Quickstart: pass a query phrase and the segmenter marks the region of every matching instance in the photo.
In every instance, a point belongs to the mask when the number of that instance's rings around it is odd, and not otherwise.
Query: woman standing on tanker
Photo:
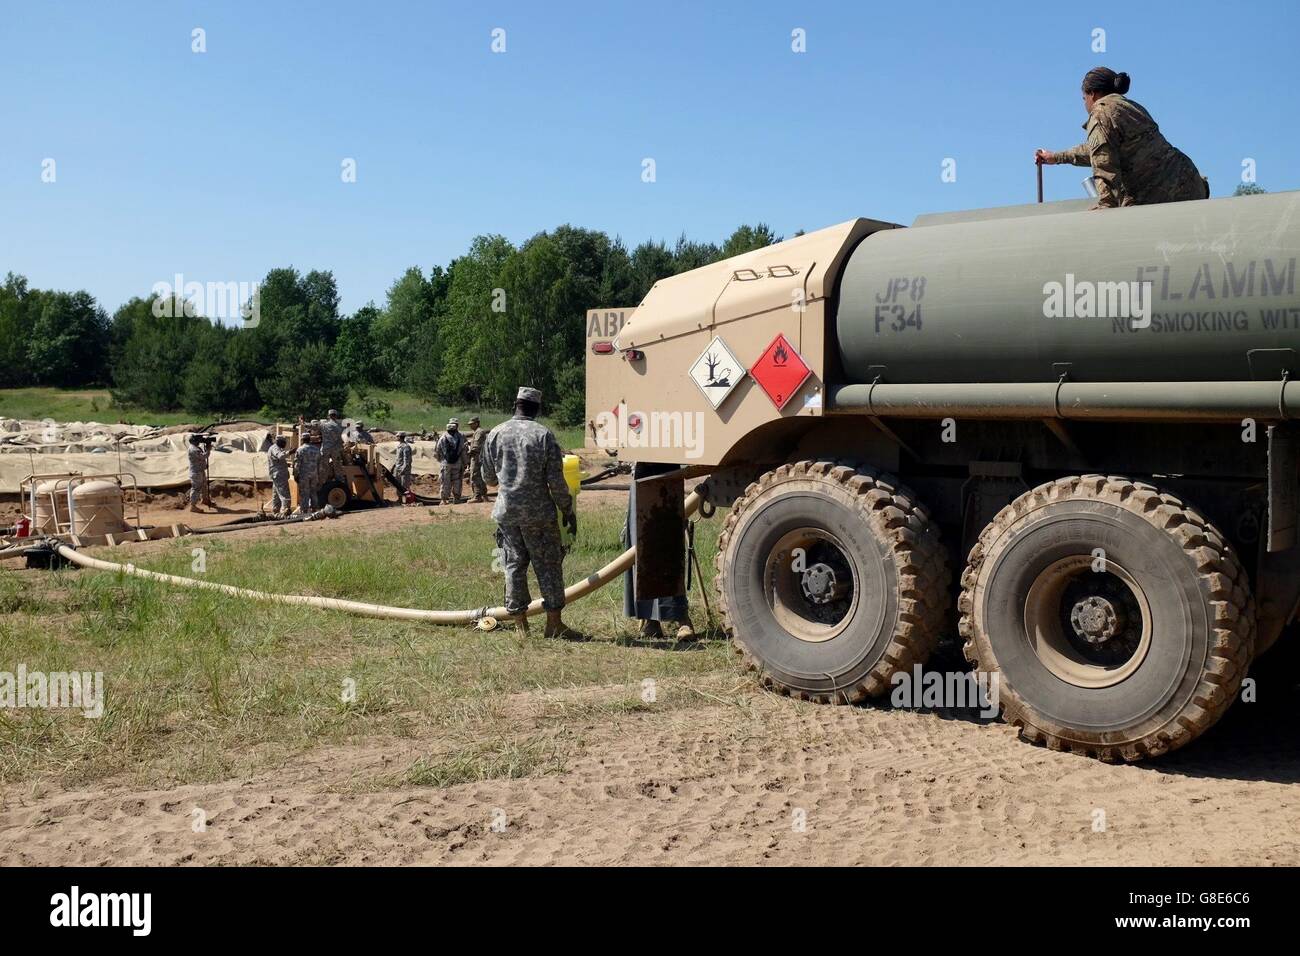
[[[1189,157],[1167,142],[1149,113],[1140,105],[1124,96],[1130,86],[1129,75],[1099,66],[1087,72],[1082,83],[1083,102],[1088,113],[1086,124],[1087,142],[1059,153],[1040,149],[1035,152],[1035,161],[1046,164],[1091,165],[1096,186],[1098,208],[1136,205],[1209,198],[1208,184]]]

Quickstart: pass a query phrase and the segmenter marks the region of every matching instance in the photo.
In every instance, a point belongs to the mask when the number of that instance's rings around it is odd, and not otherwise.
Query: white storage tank
[[[59,530],[58,525],[68,523],[67,496],[67,479],[44,481],[36,485],[33,519],[33,533],[57,534]]]
[[[74,517],[73,533],[84,535],[118,534],[128,529],[124,517],[123,494],[121,486],[114,481],[94,480],[75,486],[72,493]]]

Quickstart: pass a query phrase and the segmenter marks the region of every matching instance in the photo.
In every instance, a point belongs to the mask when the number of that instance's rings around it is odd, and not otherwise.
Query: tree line
[[[370,397],[376,389],[403,389],[430,403],[508,408],[520,383],[542,388],[551,414],[564,424],[578,423],[583,415],[585,313],[588,308],[636,306],[657,280],[780,241],[767,225],[741,226],[722,243],[647,241],[631,249],[605,233],[566,225],[537,234],[517,247],[500,235],[478,236],[464,255],[426,272],[414,265],[393,282],[381,307],[372,301],[350,315],[341,314],[338,288],[331,271],[274,268],[262,280],[255,303],[244,303],[257,319],[227,325],[204,317],[191,299],[136,296],[109,315],[89,293],[32,289],[25,278],[9,272],[0,291],[0,386],[110,387],[116,405],[156,412],[183,410],[202,416],[258,410],[273,417],[322,416],[329,407],[344,407],[353,391],[369,417],[383,419],[383,404]]]

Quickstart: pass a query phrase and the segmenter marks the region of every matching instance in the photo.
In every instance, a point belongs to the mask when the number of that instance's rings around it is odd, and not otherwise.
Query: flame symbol
[[[778,344],[777,348],[774,354],[774,363],[778,365],[784,365],[788,359],[788,353],[784,347],[784,344]]]

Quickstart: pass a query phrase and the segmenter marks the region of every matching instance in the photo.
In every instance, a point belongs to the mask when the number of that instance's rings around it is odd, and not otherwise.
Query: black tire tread
[[[785,464],[758,477],[732,506],[719,537],[714,577],[723,627],[747,668],[757,673],[760,683],[767,689],[802,700],[820,703],[856,703],[888,692],[894,673],[910,672],[915,664],[924,664],[937,645],[951,599],[951,573],[947,554],[930,514],[911,491],[889,475],[842,461],[804,460]],[[829,692],[813,693],[785,685],[764,668],[760,659],[752,653],[735,627],[727,599],[728,553],[733,532],[758,495],[785,481],[820,479],[849,490],[856,496],[863,517],[880,537],[890,542],[898,583],[898,611],[895,631],[881,659],[859,680]]]
[[[1203,516],[1176,497],[1149,485],[1118,476],[1089,475],[1065,477],[1039,486],[1022,495],[995,516],[972,549],[961,582],[959,631],[966,660],[987,673],[1001,673],[993,649],[974,611],[974,592],[984,560],[999,547],[999,541],[1021,517],[1046,505],[1071,498],[1107,501],[1137,515],[1174,538],[1196,562],[1197,574],[1209,594],[1214,613],[1213,633],[1197,690],[1164,725],[1121,746],[1100,740],[1080,741],[1066,735],[1089,736],[1084,732],[1063,728],[1039,714],[1003,679],[999,687],[1004,720],[1017,729],[1022,739],[1057,750],[1066,750],[1112,762],[1133,762],[1164,754],[1187,744],[1215,723],[1235,699],[1254,652],[1255,607],[1246,572],[1220,532]]]

